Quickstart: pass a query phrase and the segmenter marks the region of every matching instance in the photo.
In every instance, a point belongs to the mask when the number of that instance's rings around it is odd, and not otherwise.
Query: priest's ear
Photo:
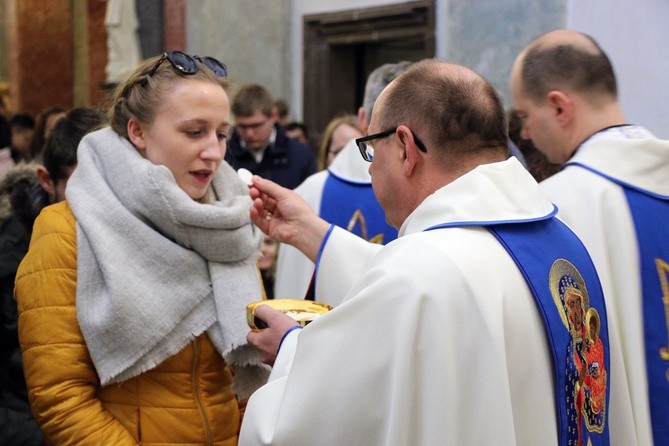
[[[420,150],[417,145],[412,131],[406,125],[401,125],[397,127],[396,132],[402,146],[403,154],[403,162],[404,174],[409,177],[413,172],[417,164],[421,161]]]
[[[574,105],[572,97],[568,94],[559,90],[554,90],[549,92],[547,96],[548,102],[553,111],[553,115],[559,123],[563,127],[571,123],[574,118]]]
[[[369,117],[367,115],[365,108],[361,106],[360,108],[359,106],[357,117],[358,125],[363,134],[366,133],[367,130],[369,126],[369,122],[368,121]]]

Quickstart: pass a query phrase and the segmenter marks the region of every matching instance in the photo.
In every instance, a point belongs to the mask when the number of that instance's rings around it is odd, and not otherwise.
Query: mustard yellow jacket
[[[15,286],[15,295],[19,311],[19,335],[32,410],[36,419],[51,443],[55,445],[163,445],[170,444],[193,445],[236,445],[241,416],[237,399],[230,391],[232,373],[207,336],[203,334],[177,354],[153,369],[125,382],[101,387],[77,321],[75,303],[77,271],[77,258],[75,217],[65,201],[45,208],[36,221],[29,251],[18,269]]]

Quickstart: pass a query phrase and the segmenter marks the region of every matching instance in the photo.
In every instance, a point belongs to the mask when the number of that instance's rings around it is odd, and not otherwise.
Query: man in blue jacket
[[[277,114],[272,96],[266,88],[257,84],[250,84],[242,87],[234,97],[231,108],[235,118],[235,129],[228,146],[225,159],[234,169],[245,168],[253,173],[273,181],[286,188],[293,189],[316,170],[316,158],[310,147],[294,139],[289,138],[277,121]]]

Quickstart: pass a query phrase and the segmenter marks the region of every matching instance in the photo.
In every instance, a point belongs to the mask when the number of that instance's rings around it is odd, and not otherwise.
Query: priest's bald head
[[[522,122],[521,136],[525,139],[531,139],[534,145],[554,163],[563,163],[573,155],[577,147],[589,136],[603,128],[626,123],[618,102],[616,81],[611,61],[593,38],[585,34],[569,30],[555,30],[542,35],[530,43],[517,57],[512,70],[510,84],[513,106]]]
[[[505,160],[508,156],[505,114],[502,104],[493,87],[483,78],[469,69],[459,65],[435,60],[424,60],[414,65],[390,84],[377,99],[367,136],[359,144],[361,151],[374,154],[365,158],[372,161],[369,170],[375,195],[385,211],[388,222],[398,228],[410,213],[430,194],[480,165]]]

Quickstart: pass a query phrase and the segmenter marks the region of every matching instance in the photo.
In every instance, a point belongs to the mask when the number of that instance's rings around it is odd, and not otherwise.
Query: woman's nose
[[[211,137],[207,138],[206,145],[204,149],[201,153],[201,157],[208,159],[218,160],[222,159],[225,153],[226,147],[226,139],[220,140],[215,132]]]

